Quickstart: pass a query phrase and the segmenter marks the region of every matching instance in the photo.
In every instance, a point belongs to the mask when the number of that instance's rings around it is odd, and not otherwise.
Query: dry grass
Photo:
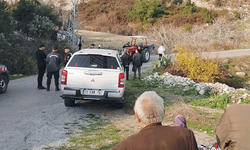
[[[176,27],[172,24],[168,25],[162,24],[158,27],[154,27],[150,32],[152,36],[152,38],[157,39],[158,43],[163,43],[166,48],[170,50],[171,54],[176,49],[176,45],[181,44],[186,47],[192,47],[196,52],[213,51],[224,50],[249,47],[248,43],[243,41],[248,41],[249,37],[250,29],[249,31],[249,24],[244,24],[247,28],[240,30],[233,30],[242,23],[240,22],[230,22],[226,17],[220,17],[215,20],[213,24],[209,25],[197,26],[193,26],[190,32],[185,31],[182,27]]]
[[[183,102],[179,102],[169,107],[165,115],[172,120],[173,119],[178,115],[181,114],[185,116],[187,118],[185,119],[194,123],[200,124],[204,124],[206,121],[207,120],[206,117],[199,114],[195,111],[188,105]]]

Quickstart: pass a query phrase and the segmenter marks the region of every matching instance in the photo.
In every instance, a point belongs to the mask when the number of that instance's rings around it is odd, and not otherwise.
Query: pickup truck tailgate
[[[118,87],[119,78],[120,70],[118,69],[94,69],[93,70],[86,68],[76,68],[72,69],[68,68],[67,71],[68,71],[67,82],[67,87],[70,88],[75,88],[80,89],[78,88],[91,89],[108,89],[112,90],[116,89],[117,91]]]

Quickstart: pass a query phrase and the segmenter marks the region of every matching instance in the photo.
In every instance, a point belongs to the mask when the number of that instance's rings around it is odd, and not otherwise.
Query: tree
[[[0,1],[0,33],[5,33],[3,34],[8,35],[9,32],[10,34],[13,30],[15,25],[15,22],[9,11],[9,9],[6,2],[4,1]]]
[[[13,16],[15,20],[17,20],[19,25],[17,29],[20,30],[20,29],[26,33],[27,31],[27,25],[30,21],[34,19],[35,10],[36,4],[34,1],[28,0],[21,0],[17,3],[17,7],[11,12],[13,12]]]
[[[44,16],[40,16],[36,15],[32,21],[27,25],[28,27],[28,35],[33,37],[46,38],[46,39],[51,37],[53,34],[55,29],[55,25],[48,17]]]
[[[137,0],[135,4],[135,6],[132,10],[128,12],[128,18],[132,21],[140,21],[144,23],[154,23],[158,17],[159,18],[163,16],[162,15],[166,14],[165,11],[165,5],[161,3],[163,2],[160,0]]]
[[[59,15],[55,13],[55,12],[52,7],[51,7],[47,5],[41,5],[43,4],[36,6],[35,13],[35,15],[47,17],[57,26],[60,28],[62,25],[62,23],[59,18]]]

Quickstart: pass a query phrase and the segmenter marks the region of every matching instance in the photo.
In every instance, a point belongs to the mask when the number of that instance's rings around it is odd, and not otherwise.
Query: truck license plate
[[[103,95],[104,93],[104,91],[96,90],[82,90],[81,94],[84,95]]]

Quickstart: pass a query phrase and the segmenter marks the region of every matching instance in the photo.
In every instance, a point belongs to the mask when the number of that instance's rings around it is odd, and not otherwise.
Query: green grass
[[[29,75],[23,75],[19,74],[21,75],[10,75],[10,80],[14,80],[26,77],[31,76]]]
[[[210,107],[211,108],[224,109],[226,108],[228,104],[232,104],[230,95],[228,94],[224,94],[219,96],[215,95],[210,98],[194,101],[191,101],[190,104],[196,106]]]

